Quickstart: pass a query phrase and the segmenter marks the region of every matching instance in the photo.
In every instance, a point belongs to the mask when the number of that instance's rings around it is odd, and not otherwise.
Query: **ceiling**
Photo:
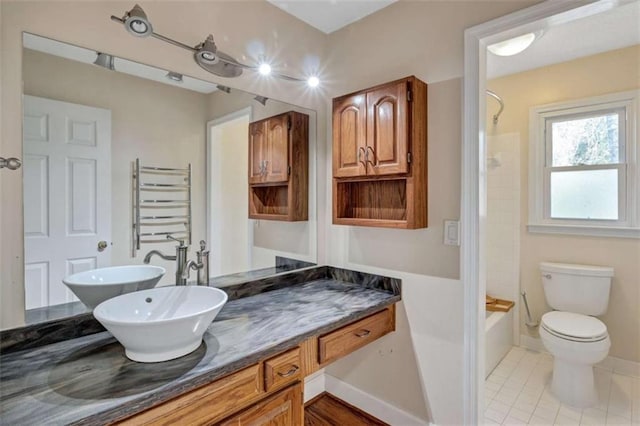
[[[558,25],[551,25],[545,29],[543,35],[524,51],[516,55],[508,57],[501,57],[487,52],[487,78],[494,78],[567,61],[633,45],[640,44],[640,0],[606,11]]]
[[[183,75],[183,82],[177,82],[167,78],[167,70],[164,70],[125,59],[116,57],[114,61],[114,66],[116,71],[165,84],[207,94],[211,93],[217,90],[216,84],[215,84]],[[28,33],[23,33],[23,45],[25,48],[72,60],[88,64],[92,64],[96,59],[98,53],[93,50],[84,48]]]
[[[297,18],[327,34],[331,33],[381,9],[393,3],[398,0],[266,0],[274,5]]]

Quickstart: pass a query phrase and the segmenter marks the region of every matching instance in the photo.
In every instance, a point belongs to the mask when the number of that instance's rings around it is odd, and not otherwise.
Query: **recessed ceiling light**
[[[511,56],[522,52],[530,46],[540,34],[532,32],[496,43],[488,46],[488,50],[492,53],[499,56]]]

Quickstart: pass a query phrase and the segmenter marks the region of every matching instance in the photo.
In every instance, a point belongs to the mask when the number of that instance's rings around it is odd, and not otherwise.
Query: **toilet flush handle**
[[[543,277],[546,279],[550,279],[552,278],[551,274],[545,274]]]

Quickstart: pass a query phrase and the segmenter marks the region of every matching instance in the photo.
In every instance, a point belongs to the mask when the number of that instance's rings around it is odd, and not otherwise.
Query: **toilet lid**
[[[541,321],[543,327],[551,333],[565,339],[579,341],[594,341],[601,340],[607,336],[607,327],[603,322],[594,317],[584,315],[575,313],[558,311],[552,311],[543,315]]]

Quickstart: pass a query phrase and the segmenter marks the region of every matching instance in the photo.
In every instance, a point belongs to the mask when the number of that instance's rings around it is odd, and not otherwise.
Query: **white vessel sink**
[[[125,266],[110,267],[91,270],[71,275],[63,279],[63,283],[88,307],[92,309],[105,300],[124,294],[154,288],[166,271],[163,267],[149,265],[133,265]]]
[[[198,286],[172,286],[152,289],[127,294],[105,301],[95,308],[94,316],[125,348],[126,355],[129,359],[140,362],[159,362],[181,357],[197,349],[201,343],[203,334],[226,302],[228,297],[226,293],[218,288]]]

